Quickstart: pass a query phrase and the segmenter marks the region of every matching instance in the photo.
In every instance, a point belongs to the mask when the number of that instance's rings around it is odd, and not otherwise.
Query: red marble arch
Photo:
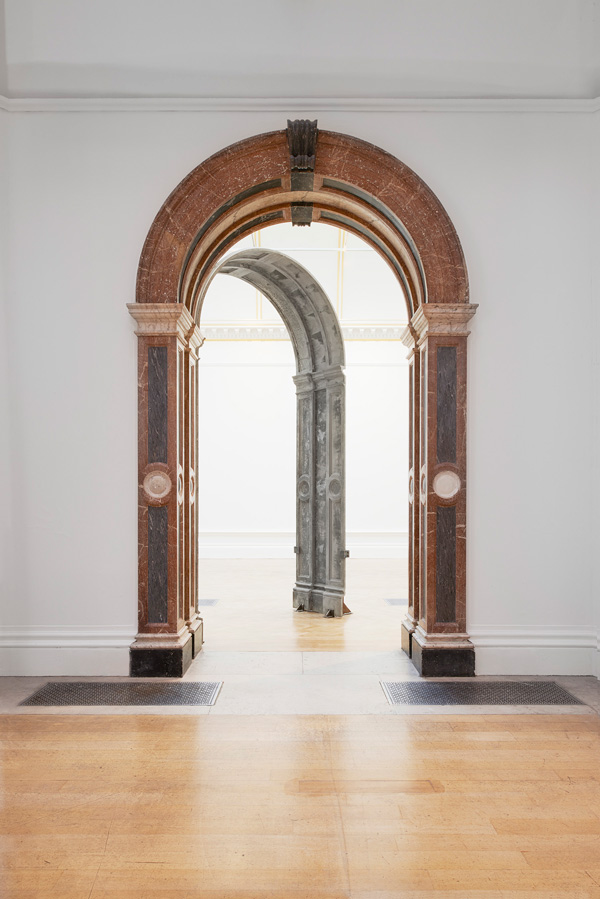
[[[136,301],[140,303],[184,303],[194,315],[199,311],[203,293],[223,253],[241,236],[269,223],[291,220],[290,206],[299,200],[313,204],[313,221],[325,221],[358,233],[388,259],[403,284],[411,316],[423,302],[435,304],[468,304],[468,277],[462,249],[452,222],[438,198],[410,168],[380,148],[351,136],[319,130],[313,191],[291,193],[289,152],[285,130],[254,136],[223,149],[195,168],[168,197],[152,224],[143,249],[138,272]],[[257,185],[268,185],[257,192]]]
[[[198,609],[197,508],[195,489],[198,459],[198,349],[203,341],[198,327],[204,294],[226,251],[245,235],[278,222],[324,222],[362,236],[386,259],[403,287],[409,322],[401,338],[409,350],[409,562],[408,613],[402,624],[402,645],[422,674],[431,676],[472,675],[475,669],[475,651],[466,631],[466,381],[468,323],[477,308],[469,303],[467,270],[457,233],[438,198],[412,170],[383,150],[350,136],[320,130],[317,135],[315,174],[292,171],[286,130],[255,136],[222,150],[192,171],[166,200],[151,226],[139,264],[136,302],[128,307],[138,325],[139,455],[139,631],[131,650],[131,675],[181,676],[202,646],[203,623]]]

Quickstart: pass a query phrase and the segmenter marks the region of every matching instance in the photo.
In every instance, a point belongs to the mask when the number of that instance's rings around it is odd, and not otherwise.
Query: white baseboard
[[[0,676],[108,676],[127,675],[129,668],[129,647],[135,638],[136,628],[124,626],[5,626],[0,629]]]
[[[199,539],[199,559],[277,559],[294,557],[295,534],[291,532],[201,532]],[[402,559],[408,557],[408,534],[404,532],[347,532],[346,547],[350,552],[350,558],[375,559]]]
[[[599,675],[598,658],[598,635],[594,627],[566,627],[543,626],[515,627],[474,626],[467,630],[476,649],[476,673],[483,675]]]

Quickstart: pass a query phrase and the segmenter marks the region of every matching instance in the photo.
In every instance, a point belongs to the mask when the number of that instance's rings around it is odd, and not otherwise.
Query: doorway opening
[[[408,467],[408,362],[400,337],[407,324],[406,300],[388,265],[361,238],[326,224],[315,224],[308,230],[281,224],[259,230],[233,246],[206,293],[199,319],[204,340],[198,365],[199,405],[199,589],[207,649],[337,649],[394,649],[400,642],[400,625],[407,608],[408,498],[405,472]],[[282,317],[251,280],[225,276],[243,259],[271,251],[292,259],[311,274],[327,294],[344,337],[346,390],[345,492],[347,499],[347,524],[338,547],[349,552],[346,573],[346,597],[355,617],[325,627],[289,610],[295,566],[302,586],[303,568],[311,563],[305,543],[319,535],[302,532],[302,471],[296,472],[296,456],[301,439],[302,375],[296,427],[293,377],[296,373],[293,349]],[[302,594],[295,595],[294,607],[311,607]],[[319,596],[313,609],[323,612]],[[325,491],[327,475],[320,479]]]

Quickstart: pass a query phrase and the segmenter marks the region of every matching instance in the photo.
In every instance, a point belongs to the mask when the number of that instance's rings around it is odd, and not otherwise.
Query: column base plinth
[[[411,659],[419,674],[425,677],[471,677],[475,675],[475,650],[473,646],[465,635],[458,635],[453,639],[454,635],[433,635],[425,634],[419,626],[412,635],[412,652]]]
[[[189,667],[193,659],[193,639],[192,634],[188,632],[187,635],[171,643],[163,639],[157,638],[155,646],[151,639],[137,640],[130,648],[130,677],[168,677],[179,678],[183,676]]]

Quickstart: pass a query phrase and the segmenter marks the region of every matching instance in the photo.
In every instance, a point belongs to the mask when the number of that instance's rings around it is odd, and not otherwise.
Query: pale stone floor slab
[[[547,677],[482,677],[481,680],[551,680],[561,685],[586,705],[570,706],[391,706],[383,694],[379,680],[420,680],[419,674],[402,652],[335,652],[297,653],[213,652],[205,651],[192,665],[184,677],[187,681],[222,680],[224,684],[215,707],[166,706],[134,707],[97,706],[91,707],[22,707],[17,704],[48,681],[127,681],[125,677],[97,678],[73,677],[5,677],[0,679],[0,714],[132,714],[226,715],[321,714],[333,715],[480,714],[600,714],[600,684],[596,678],[567,676]]]

